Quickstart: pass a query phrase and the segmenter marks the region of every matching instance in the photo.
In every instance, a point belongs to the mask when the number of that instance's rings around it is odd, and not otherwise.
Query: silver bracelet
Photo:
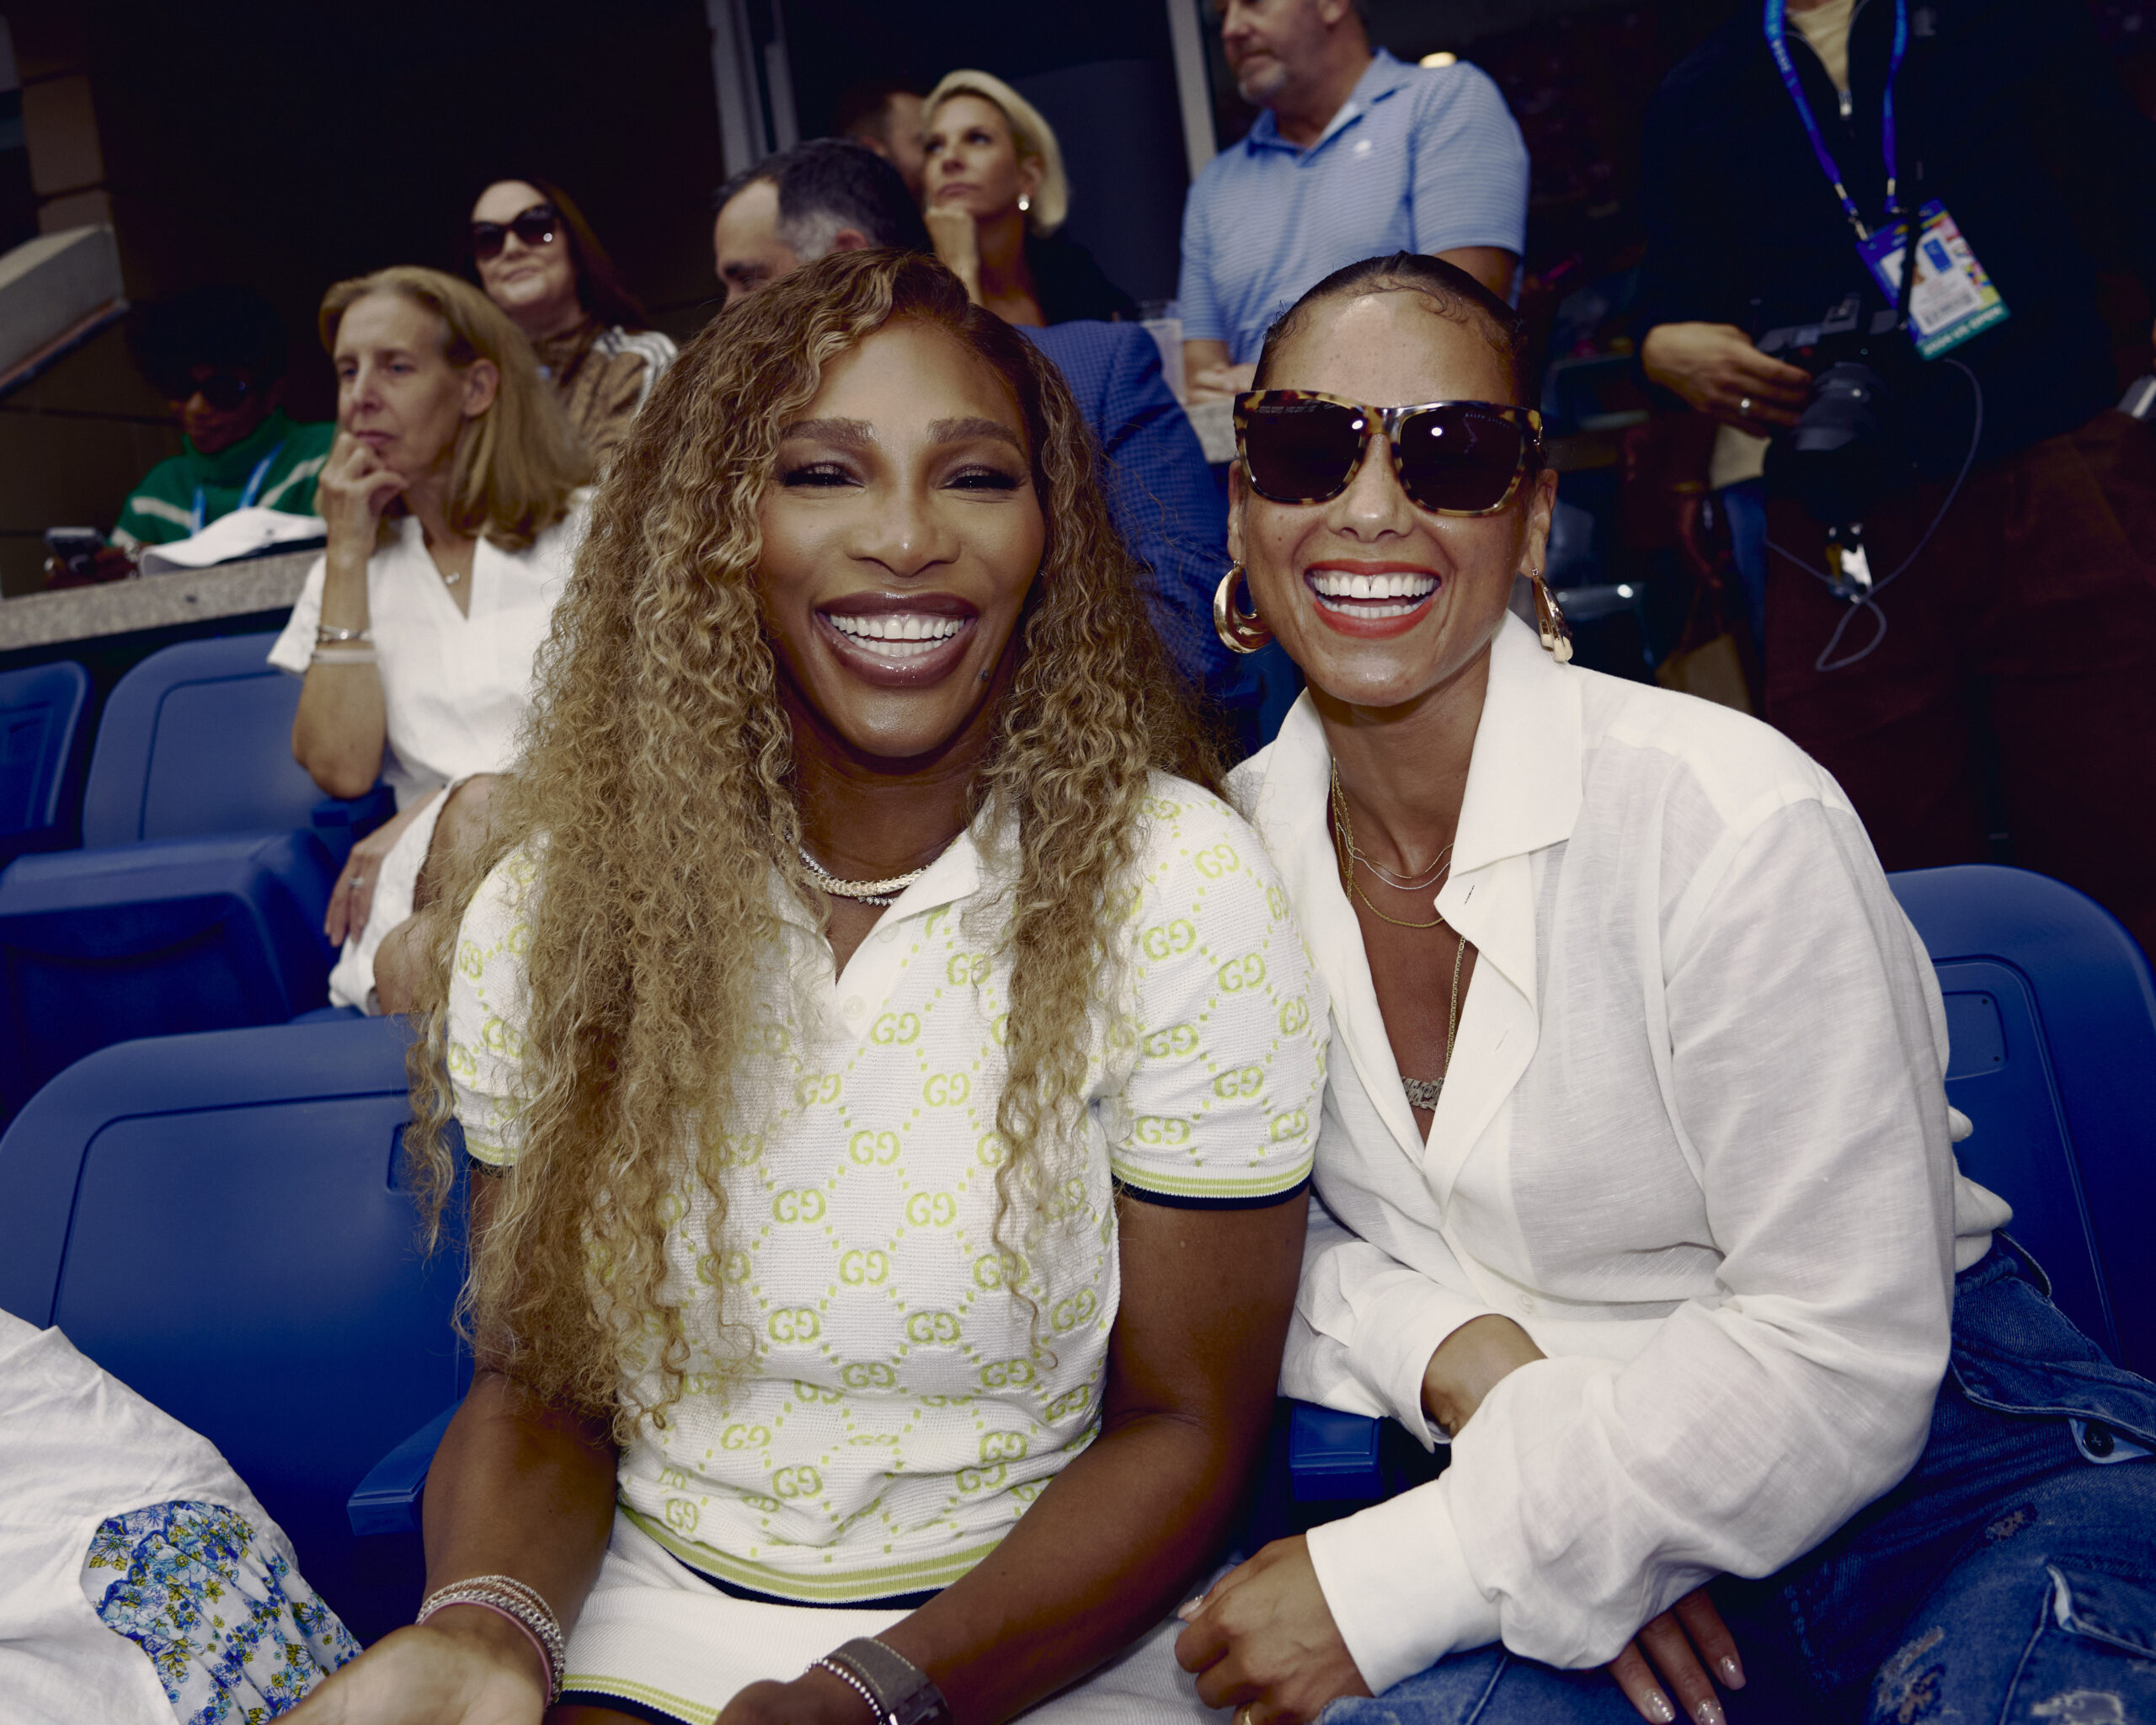
[[[371,646],[361,647],[318,647],[311,655],[310,664],[360,665],[377,664],[378,651]]]
[[[355,643],[372,643],[371,628],[347,628],[318,624],[317,633],[318,644],[327,646]]]
[[[546,1599],[529,1585],[506,1575],[489,1574],[468,1578],[436,1589],[423,1603],[414,1621],[423,1625],[438,1612],[454,1605],[467,1605],[481,1607],[509,1619],[525,1632],[540,1654],[547,1671],[549,1706],[560,1699],[565,1660],[565,1641],[558,1620]]]

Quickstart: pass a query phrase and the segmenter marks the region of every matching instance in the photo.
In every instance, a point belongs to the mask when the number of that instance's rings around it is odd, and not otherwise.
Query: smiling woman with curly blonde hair
[[[387,1639],[307,1703],[325,1720],[536,1721],[566,1673],[557,1720],[846,1721],[879,1716],[995,1722],[1065,1688],[1042,1717],[1205,1717],[1168,1653],[1166,1615],[1215,1555],[1263,1434],[1298,1266],[1326,1021],[1283,895],[1246,826],[1214,796],[1211,761],[1146,623],[1077,411],[1055,370],[928,259],[861,252],[812,264],[717,319],[661,382],[610,472],[542,665],[542,697],[520,769],[494,798],[491,834],[445,885],[426,1034],[415,1053],[414,1159],[440,1219],[466,1153],[473,1160],[472,1317],[483,1368],[435,1462],[427,1502],[432,1616]]]

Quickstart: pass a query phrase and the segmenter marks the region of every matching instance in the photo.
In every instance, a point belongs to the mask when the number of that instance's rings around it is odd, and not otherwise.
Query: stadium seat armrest
[[[1291,1410],[1289,1443],[1289,1466],[1294,1499],[1299,1503],[1381,1500],[1386,1494],[1380,1455],[1381,1420],[1298,1401]]]
[[[373,1467],[349,1496],[346,1507],[350,1526],[355,1537],[419,1531],[419,1507],[435,1453],[457,1409],[454,1404],[393,1449]]]
[[[384,824],[398,812],[393,788],[379,782],[363,796],[355,798],[323,798],[311,809],[312,826],[336,854],[340,866],[352,845]]]

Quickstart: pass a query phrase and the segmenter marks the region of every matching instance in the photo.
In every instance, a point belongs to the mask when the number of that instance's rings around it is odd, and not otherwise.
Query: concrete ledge
[[[25,595],[0,602],[0,653],[82,642],[206,620],[287,609],[296,601],[312,563],[323,553],[318,549],[231,563],[192,573],[168,574]]]

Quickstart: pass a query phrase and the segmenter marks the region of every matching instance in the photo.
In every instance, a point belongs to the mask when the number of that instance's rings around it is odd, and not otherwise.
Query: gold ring
[[[1237,1711],[1235,1716],[1234,1725],[1251,1725],[1251,1719],[1254,1703],[1245,1703]]]

